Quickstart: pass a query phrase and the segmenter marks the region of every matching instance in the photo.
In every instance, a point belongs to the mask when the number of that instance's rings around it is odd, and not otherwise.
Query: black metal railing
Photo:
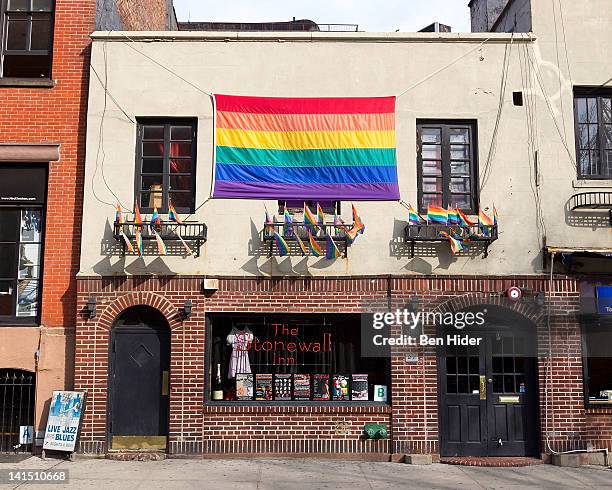
[[[570,204],[571,210],[584,209],[600,210],[603,209],[612,209],[612,192],[587,192],[575,194],[570,198]]]
[[[143,242],[149,242],[157,240],[152,230],[156,231],[165,243],[178,243],[177,248],[179,251],[182,246],[181,239],[185,241],[193,250],[195,257],[199,256],[201,245],[207,241],[207,224],[196,222],[186,222],[182,224],[170,223],[163,223],[153,227],[149,224],[137,225],[133,221],[120,224],[115,221],[114,226],[113,237],[118,241],[122,243],[124,255],[128,250],[127,246],[121,234],[121,230],[135,247],[136,230],[139,226]],[[143,254],[150,255],[155,255],[158,253],[151,253],[152,247],[148,247],[143,250]],[[132,254],[137,254],[136,249]]]
[[[325,250],[326,243],[328,236],[331,237],[341,253],[347,257],[349,246],[351,242],[347,232],[353,228],[353,224],[334,225],[333,223],[328,223],[321,225],[316,225],[315,230],[303,222],[294,222],[291,224],[282,223],[265,224],[262,232],[262,236],[264,241],[269,243],[269,247],[268,256],[272,256],[277,248],[275,245],[274,231],[281,235],[289,247],[288,255],[303,255],[297,243],[296,234],[308,250],[309,246],[309,231],[317,242]],[[316,234],[312,232],[316,230]]]
[[[26,427],[32,431],[34,426],[35,380],[35,373],[11,369],[0,369],[0,452],[31,452],[32,444],[20,443],[20,427]],[[30,433],[31,440],[34,440],[34,434]]]
[[[488,257],[488,248],[490,244],[498,239],[498,225],[486,226],[475,225],[471,226],[432,224],[426,222],[422,224],[408,224],[405,229],[405,242],[411,243],[411,257],[414,257],[415,244],[418,242],[444,242],[449,240],[443,233],[446,233],[461,241],[469,245],[476,244],[484,247],[484,257]]]

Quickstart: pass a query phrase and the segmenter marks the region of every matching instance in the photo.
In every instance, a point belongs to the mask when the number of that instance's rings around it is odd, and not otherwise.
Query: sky
[[[453,32],[469,32],[470,26],[468,0],[227,0],[223,1],[201,0],[173,0],[179,21],[235,21],[242,22],[285,21],[295,19],[309,19],[322,24],[359,24],[359,31],[376,32],[389,32],[398,31],[415,32],[435,21],[452,26]]]

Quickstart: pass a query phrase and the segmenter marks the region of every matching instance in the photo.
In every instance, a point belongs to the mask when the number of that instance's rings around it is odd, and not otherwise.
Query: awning
[[[561,247],[547,246],[543,248],[547,254],[551,255],[553,254],[558,255],[567,254],[594,255],[605,257],[612,257],[612,248],[600,247]]]

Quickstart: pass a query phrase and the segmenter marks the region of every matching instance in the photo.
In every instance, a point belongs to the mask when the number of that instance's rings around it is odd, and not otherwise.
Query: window
[[[279,214],[283,214],[286,208],[291,214],[299,214],[303,212],[305,203],[315,214],[317,209],[317,204],[320,205],[324,213],[333,215],[334,213],[341,214],[341,208],[340,201],[335,201],[327,200],[323,201],[309,200],[288,200],[284,201],[278,201]]]
[[[578,179],[612,179],[612,90],[593,90],[579,89],[575,91],[574,103],[576,140],[576,151],[578,163]]]
[[[152,212],[155,206],[159,212],[167,212],[170,200],[178,212],[189,213],[194,211],[195,194],[196,122],[192,120],[175,120],[169,121],[147,120],[138,122],[138,130],[137,169],[136,194],[141,210],[148,213]]]
[[[417,123],[417,162],[419,211],[425,213],[429,204],[446,207],[450,206],[459,208],[467,212],[476,212],[478,206],[476,158],[477,153],[476,144],[476,124],[461,122],[421,121]]]
[[[584,391],[586,403],[591,405],[604,404],[612,404],[612,380],[610,376],[612,369],[612,317],[598,316],[584,316],[582,320],[583,346],[583,359]]]
[[[53,18],[53,0],[0,0],[1,19],[0,26],[0,38],[2,42],[0,53],[0,77],[9,78],[51,78],[51,65]]]
[[[360,316],[347,314],[318,315],[314,314],[256,314],[211,314],[207,316],[208,347],[210,360],[206,399],[211,401],[267,403],[279,401],[297,403],[322,402],[335,403],[341,401],[355,403],[375,401],[374,392],[375,385],[389,386],[390,374],[389,358],[379,357],[362,357]]]
[[[9,320],[13,318],[24,319],[36,318],[38,314],[39,296],[39,284],[41,277],[42,218],[42,209],[38,207],[0,207],[0,319]]]

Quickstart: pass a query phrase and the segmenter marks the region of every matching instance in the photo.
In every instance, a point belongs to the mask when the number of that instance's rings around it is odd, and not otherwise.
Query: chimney
[[[469,6],[471,13],[471,32],[488,32],[490,31],[509,1],[510,0],[471,0],[468,6]]]

